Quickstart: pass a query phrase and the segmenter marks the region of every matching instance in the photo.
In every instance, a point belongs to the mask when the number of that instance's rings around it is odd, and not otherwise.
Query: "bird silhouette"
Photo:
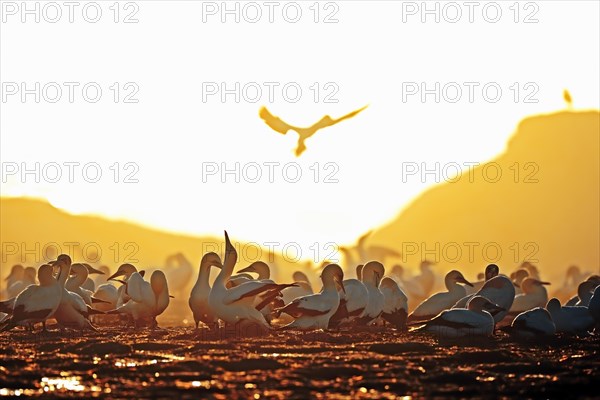
[[[569,109],[572,109],[573,107],[572,97],[567,89],[566,88],[563,92],[563,97]]]
[[[368,107],[367,105],[361,108],[343,116],[337,119],[333,119],[328,115],[326,115],[313,125],[309,127],[303,128],[290,125],[279,118],[271,114],[265,106],[260,108],[259,115],[270,128],[277,132],[285,135],[288,131],[293,130],[299,134],[298,144],[295,153],[298,158],[306,149],[305,140],[314,135],[317,131],[334,125],[344,120],[351,118],[355,116]]]

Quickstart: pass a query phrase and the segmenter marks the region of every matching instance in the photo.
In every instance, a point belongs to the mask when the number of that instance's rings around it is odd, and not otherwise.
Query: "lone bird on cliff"
[[[264,120],[267,125],[276,132],[286,135],[288,131],[293,130],[299,134],[298,144],[295,153],[298,158],[306,149],[305,140],[313,136],[318,131],[324,128],[332,126],[344,120],[354,117],[369,106],[365,106],[337,119],[332,119],[329,115],[325,115],[321,120],[309,127],[303,128],[290,125],[279,118],[271,114],[266,107],[262,107],[259,112],[260,118]]]
[[[573,103],[572,98],[569,91],[566,88],[563,92],[563,97],[566,103],[567,103],[567,107],[568,109],[572,109],[573,107]]]

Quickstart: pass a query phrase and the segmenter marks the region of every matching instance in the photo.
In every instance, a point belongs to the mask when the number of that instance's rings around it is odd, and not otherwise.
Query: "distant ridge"
[[[386,246],[405,253],[401,262],[415,268],[422,258],[437,259],[444,268],[456,265],[478,273],[490,261],[496,261],[506,271],[515,267],[524,259],[535,259],[540,268],[561,278],[568,265],[577,264],[589,271],[600,272],[600,113],[596,111],[562,112],[531,117],[523,120],[510,140],[504,153],[473,170],[472,183],[465,173],[457,183],[444,182],[424,192],[388,223],[375,230],[368,238],[366,246]],[[503,176],[498,182],[492,183],[499,168]],[[503,251],[497,259],[493,250],[498,247]],[[488,256],[483,254],[483,246],[487,244]],[[488,180],[481,175],[486,167]],[[464,242],[479,242],[478,246],[470,244]],[[462,257],[457,257],[460,248]]]

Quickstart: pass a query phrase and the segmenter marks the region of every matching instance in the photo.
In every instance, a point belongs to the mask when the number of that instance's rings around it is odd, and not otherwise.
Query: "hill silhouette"
[[[142,269],[149,269],[163,267],[167,256],[180,252],[186,256],[194,267],[193,276],[190,280],[190,287],[195,281],[200,260],[204,252],[213,251],[224,256],[224,245],[222,237],[194,236],[167,232],[128,222],[87,215],[74,215],[58,209],[44,200],[29,198],[14,198],[2,197],[0,201],[0,236],[2,244],[0,258],[0,277],[7,276],[13,264],[38,265],[46,260],[54,259],[57,251],[70,254],[74,260],[83,261],[94,264],[107,264],[113,271],[122,263],[131,263]],[[239,268],[245,267],[244,263],[248,263],[261,260],[279,267],[279,276],[274,272],[274,276],[283,279],[290,279],[294,270],[310,268],[305,264],[295,265],[277,254],[273,254],[255,244],[245,244],[234,240],[234,244],[239,251]]]
[[[502,155],[473,169],[470,174],[463,173],[456,182],[446,181],[424,192],[388,223],[374,230],[366,242],[366,246],[384,246],[403,252],[399,263],[415,268],[423,258],[438,261],[444,270],[451,266],[461,267],[471,273],[480,272],[488,262],[497,262],[505,272],[526,260],[536,263],[548,277],[562,278],[568,265],[576,264],[589,271],[600,272],[600,199],[599,195],[600,183],[600,115],[598,111],[561,112],[527,118],[521,121]],[[502,176],[497,179],[497,171],[502,171]]]

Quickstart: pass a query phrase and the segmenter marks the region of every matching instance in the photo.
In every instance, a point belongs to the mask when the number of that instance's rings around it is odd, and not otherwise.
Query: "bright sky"
[[[315,2],[227,2],[230,9],[238,5],[240,23],[235,22],[236,14],[222,15],[222,2],[168,1],[104,2],[80,2],[73,10],[73,23],[69,23],[69,8],[62,3],[39,2],[40,23],[34,22],[35,14],[23,14],[21,2],[3,1],[0,47],[2,196],[39,196],[70,212],[99,214],[178,232],[220,235],[225,227],[238,241],[298,243],[309,258],[315,242],[323,249],[328,242],[351,243],[362,233],[389,220],[421,192],[439,181],[432,175],[402,177],[402,169],[423,162],[431,170],[436,164],[482,162],[500,153],[522,117],[564,108],[562,89],[569,88],[576,108],[599,108],[599,96],[599,1],[477,2],[472,10],[465,2],[427,2],[430,9],[438,6],[440,23],[435,22],[436,14],[422,15],[421,2],[363,1]],[[262,105],[291,125],[310,126],[326,114],[336,118],[367,104],[371,106],[355,118],[319,132],[306,142],[308,150],[298,159],[293,155],[298,135],[291,131],[285,137],[269,129],[257,116]],[[223,82],[232,90],[238,81],[241,89],[239,104],[230,93],[222,103],[220,94],[207,94]],[[407,94],[423,81],[430,90],[440,83],[440,103],[430,93],[422,103],[420,94]],[[240,183],[235,182],[235,174],[202,176],[214,167],[232,169],[239,163]],[[83,98],[82,87],[88,83],[88,98],[95,97],[94,85],[103,90],[96,104]],[[97,184],[84,180],[81,166],[90,163],[85,179],[92,180],[98,165],[103,173]],[[22,168],[35,169],[35,162],[41,162],[39,183],[34,174],[21,176]],[[32,89],[40,82],[39,104],[32,93],[21,99],[22,88]],[[482,87],[488,83],[488,98],[496,97],[495,88],[503,90],[496,104],[484,98]],[[137,103],[125,103],[123,98],[136,90]],[[73,102],[69,102],[69,87],[63,82],[75,82]],[[68,178],[70,161],[76,164],[72,184]],[[292,103],[296,86],[303,90],[298,102]],[[257,173],[255,162],[261,167],[262,179],[251,184]],[[61,166],[62,178],[55,184],[56,163]],[[103,13],[97,23],[86,22],[95,18],[97,5]],[[453,104],[457,86],[462,89],[462,98]],[[324,101],[335,89],[336,104]],[[275,84],[273,102],[266,81]],[[139,183],[124,183],[130,172]],[[302,14],[297,23],[290,23],[299,8]],[[59,10],[63,14],[58,22],[50,23]],[[466,82],[473,82],[473,103]],[[63,96],[52,104],[59,86]],[[269,165],[273,165],[273,182],[269,182]],[[257,85],[263,96],[255,102]],[[127,16],[138,23],[122,23]],[[302,178],[293,183],[298,168]],[[281,91],[288,84],[287,100]],[[263,16],[252,24],[259,10]],[[118,86],[119,102],[113,102]],[[115,184],[115,170],[121,171]]]

